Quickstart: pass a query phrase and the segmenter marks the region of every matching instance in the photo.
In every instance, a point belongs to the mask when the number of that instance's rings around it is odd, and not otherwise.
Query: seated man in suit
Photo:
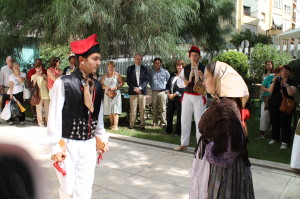
[[[130,96],[130,123],[129,128],[132,129],[135,123],[136,117],[137,108],[137,104],[139,104],[140,120],[140,127],[143,131],[145,128],[145,119],[144,115],[145,109],[145,104],[146,100],[145,96],[147,93],[146,87],[148,83],[148,73],[147,68],[143,65],[142,64],[141,65],[143,56],[140,54],[136,54],[134,60],[134,65],[128,67],[127,72],[127,83],[129,87],[128,93]]]

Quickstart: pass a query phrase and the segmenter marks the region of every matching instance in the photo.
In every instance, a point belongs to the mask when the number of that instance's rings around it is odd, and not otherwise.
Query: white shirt
[[[184,75],[184,69],[182,69],[179,75],[181,78],[178,78],[177,82],[177,86],[180,88],[185,88],[186,86],[184,83],[185,76]]]
[[[9,87],[9,77],[13,72],[13,70],[7,65],[6,65],[2,67],[0,73],[0,85],[2,85],[6,87]]]
[[[9,82],[13,82],[14,85],[13,86],[12,94],[16,94],[22,92],[24,89],[24,80],[21,84],[18,80],[14,73],[10,75],[9,78]],[[22,78],[26,78],[26,74],[21,72],[20,77]],[[8,94],[10,94],[10,90],[8,90]]]
[[[138,87],[140,84],[140,70],[141,66],[137,66],[135,65],[136,76]]]
[[[48,119],[47,128],[47,144],[50,150],[52,156],[53,155],[62,151],[61,146],[60,148],[59,142],[62,137],[62,111],[65,99],[65,90],[63,81],[59,77],[54,83],[52,90],[52,93],[50,102]],[[97,136],[104,142],[108,142],[109,135],[106,132],[104,127],[103,114],[103,105],[104,103],[102,99],[101,101],[101,105],[98,117],[98,121],[96,129],[96,136]]]

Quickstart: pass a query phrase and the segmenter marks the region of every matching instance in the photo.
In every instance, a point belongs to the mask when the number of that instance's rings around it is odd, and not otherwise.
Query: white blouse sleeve
[[[104,142],[108,142],[109,135],[107,133],[104,127],[104,121],[103,106],[104,102],[105,101],[101,100],[101,104],[99,113],[98,117],[98,121],[96,129],[96,136],[100,137],[100,139]]]
[[[53,155],[57,153],[62,151],[59,142],[62,137],[62,111],[65,99],[65,92],[64,85],[61,79],[59,77],[54,83],[52,90],[52,93],[50,102],[48,119],[47,130],[47,146],[49,147],[51,155]]]
[[[185,88],[186,87],[184,83],[184,80],[182,79],[185,79],[184,73],[184,69],[180,72],[179,76],[182,78],[178,78],[177,82],[177,86],[180,88]]]

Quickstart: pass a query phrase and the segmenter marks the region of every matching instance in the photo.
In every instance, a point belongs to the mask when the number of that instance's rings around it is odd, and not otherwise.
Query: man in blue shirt
[[[166,91],[166,85],[168,80],[170,76],[169,72],[165,69],[161,68],[162,60],[159,58],[155,58],[153,63],[155,68],[151,70],[149,74],[149,83],[151,87],[152,91],[152,97],[153,115],[154,119],[153,120],[153,125],[154,127],[158,125],[158,114],[160,111],[160,126],[165,127],[167,123],[166,122],[166,102],[167,98]]]

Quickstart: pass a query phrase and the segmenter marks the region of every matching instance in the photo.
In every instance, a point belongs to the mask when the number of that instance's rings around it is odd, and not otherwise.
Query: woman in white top
[[[111,126],[110,127],[111,130],[118,130],[118,124],[119,116],[122,112],[121,92],[118,88],[123,86],[124,82],[120,74],[115,71],[115,65],[113,61],[109,61],[107,66],[108,70],[107,74],[102,76],[101,83],[104,90],[105,88],[104,103],[104,115],[109,115],[110,119]],[[114,92],[116,96],[112,97],[108,96],[109,92]]]
[[[9,77],[9,89],[8,94],[10,95],[10,99],[13,99],[14,96],[23,106],[24,102],[23,98],[24,82],[27,74],[20,72],[20,65],[16,62],[14,63],[13,64],[13,72]],[[19,120],[22,125],[24,125],[25,117],[25,113],[20,111]],[[13,117],[9,120],[9,124],[12,125],[14,121]]]

